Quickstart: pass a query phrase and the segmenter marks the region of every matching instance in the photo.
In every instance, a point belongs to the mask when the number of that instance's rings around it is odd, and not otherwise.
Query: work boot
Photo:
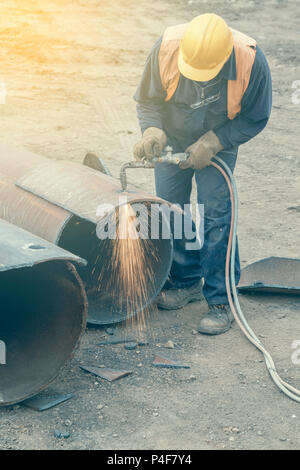
[[[210,335],[216,335],[224,333],[229,330],[234,319],[233,315],[229,306],[230,305],[219,304],[221,305],[210,305],[208,311],[205,315],[201,317],[200,324],[198,329],[199,333]]]
[[[164,290],[158,295],[157,300],[157,304],[158,308],[162,309],[171,310],[179,309],[191,302],[200,301],[204,299],[202,292],[202,280],[193,285],[189,287],[185,288],[174,289]]]

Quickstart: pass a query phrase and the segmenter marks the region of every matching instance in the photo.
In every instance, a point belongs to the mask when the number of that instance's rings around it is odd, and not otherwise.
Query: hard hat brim
[[[226,62],[230,56],[233,49],[233,40],[232,42],[232,46],[228,52],[224,60],[219,64],[215,67],[210,69],[197,69],[192,67],[185,62],[181,49],[179,50],[178,63],[178,67],[181,74],[185,77],[189,79],[194,81],[198,81],[202,82],[209,81],[216,77],[223,67]]]

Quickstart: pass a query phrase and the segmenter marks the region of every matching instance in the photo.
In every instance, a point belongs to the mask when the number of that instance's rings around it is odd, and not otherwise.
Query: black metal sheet
[[[277,257],[268,257],[255,262],[245,267],[241,273],[241,278],[238,287],[239,291],[243,292],[264,292],[285,293],[289,294],[300,295],[300,259]]]

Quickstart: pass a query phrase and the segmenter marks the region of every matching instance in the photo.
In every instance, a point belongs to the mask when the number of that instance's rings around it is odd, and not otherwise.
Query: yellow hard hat
[[[213,79],[219,72],[231,54],[233,47],[233,36],[231,30],[223,19],[219,16],[215,14],[203,14],[193,19],[190,23],[181,40],[180,45],[178,61],[179,70],[182,75],[194,81],[208,81]]]

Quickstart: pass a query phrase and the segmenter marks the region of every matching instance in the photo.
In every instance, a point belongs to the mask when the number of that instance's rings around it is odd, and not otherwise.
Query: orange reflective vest
[[[228,80],[227,97],[227,114],[229,119],[233,120],[240,111],[243,96],[248,86],[256,52],[256,41],[250,37],[238,31],[231,29],[234,39],[234,47],[236,62],[236,80]],[[169,27],[164,32],[160,48],[158,62],[159,60],[159,68],[162,85],[166,92],[166,96],[165,101],[169,101],[175,93],[179,82],[180,74],[177,63],[179,50],[180,41],[189,23],[185,23],[180,25]]]

